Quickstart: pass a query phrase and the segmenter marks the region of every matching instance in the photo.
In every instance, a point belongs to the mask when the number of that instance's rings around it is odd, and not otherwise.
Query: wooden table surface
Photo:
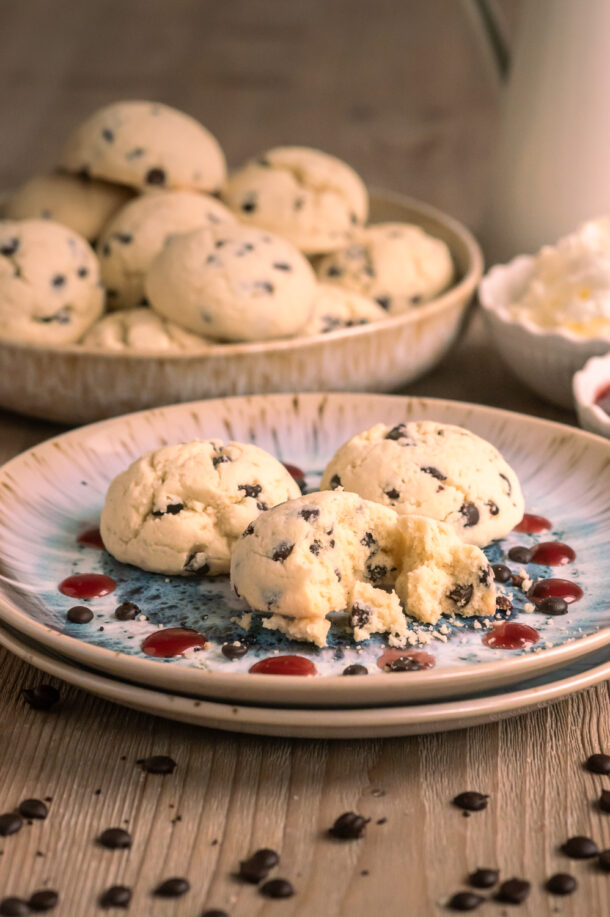
[[[526,876],[533,884],[531,898],[521,909],[486,903],[480,913],[593,916],[610,914],[610,879],[587,863],[568,862],[556,848],[570,834],[592,834],[604,848],[610,846],[610,816],[601,816],[592,804],[603,781],[581,769],[587,754],[610,747],[608,685],[526,716],[476,729],[411,739],[333,742],[249,738],[192,728],[129,711],[64,685],[57,713],[31,711],[20,698],[20,688],[47,679],[2,650],[0,698],[0,812],[12,810],[24,797],[52,797],[49,818],[0,841],[0,895],[24,896],[45,885],[60,890],[60,917],[97,914],[96,898],[109,884],[126,883],[135,889],[129,914],[197,916],[214,905],[237,917],[276,915],[420,917],[443,913],[442,902],[476,866],[498,866],[504,876]],[[154,97],[193,112],[219,136],[233,163],[276,142],[309,143],[345,157],[372,183],[403,191],[445,208],[477,229],[484,211],[486,176],[497,123],[501,89],[474,4],[449,0],[301,0],[235,0],[225,3],[196,0],[23,0],[0,7],[0,188],[50,164],[67,130],[95,106],[118,97]],[[482,402],[572,422],[574,417],[540,402],[508,375],[492,353],[477,319],[445,364],[408,390],[414,393]],[[259,846],[275,847],[283,855],[280,873],[292,879],[298,893],[288,901],[268,901],[231,877],[238,860]],[[0,461],[57,432],[54,426],[3,413],[0,417]],[[365,840],[333,844],[323,835],[336,816],[350,808],[373,818]],[[448,802],[457,792],[475,788],[491,795],[488,811],[464,819]],[[550,898],[541,885],[549,873],[567,869],[579,877],[580,889],[571,899]],[[162,877],[188,875],[193,890],[178,902],[154,899],[149,892]],[[131,851],[109,852],[93,843],[101,829],[123,824],[134,834]],[[143,776],[134,759],[153,754],[170,754],[179,764],[172,777]],[[514,25],[516,3],[504,4],[508,37]]]

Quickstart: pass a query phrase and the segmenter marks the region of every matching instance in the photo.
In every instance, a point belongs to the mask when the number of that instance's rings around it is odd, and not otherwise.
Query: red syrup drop
[[[190,649],[197,647],[203,649],[207,642],[204,635],[190,628],[175,627],[160,630],[151,634],[142,641],[141,648],[147,655],[164,658],[168,658],[181,655]]]
[[[265,658],[259,661],[250,667],[249,672],[254,674],[281,675],[312,676],[317,674],[317,669],[312,661],[304,657],[297,655],[280,655]]]
[[[610,385],[607,385],[598,391],[595,397],[595,404],[602,409],[605,413],[610,415]]]
[[[73,598],[86,599],[100,597],[108,594],[112,592],[116,589],[117,583],[110,577],[102,574],[88,573],[69,576],[60,583],[58,588],[61,593]]]
[[[105,548],[104,544],[102,540],[99,528],[93,528],[85,531],[78,535],[76,540],[78,544],[81,544],[88,547],[104,550]]]
[[[527,625],[512,621],[508,621],[496,625],[482,637],[482,642],[487,646],[492,648],[507,649],[516,649],[537,643],[539,639],[539,633],[533,628]]]
[[[286,469],[293,478],[298,481],[305,479],[305,472],[299,467],[289,463],[283,463],[283,464]]]
[[[575,560],[576,556],[575,552],[569,545],[559,542],[541,542],[532,549],[531,559],[531,563],[550,566],[558,566],[569,563]]]
[[[527,596],[536,604],[540,603],[543,599],[552,596],[557,596],[563,598],[566,603],[570,604],[580,600],[583,596],[583,591],[580,586],[568,580],[557,578],[550,578],[537,581],[530,589]]]
[[[544,517],[537,515],[525,513],[520,522],[512,529],[516,532],[535,534],[552,529],[552,523]]]
[[[435,657],[430,653],[423,651],[414,651],[395,649],[390,649],[383,653],[377,660],[377,664],[380,669],[385,670],[398,672],[403,671],[414,671],[433,668],[436,663]],[[408,663],[403,667],[396,661],[400,659],[406,659],[413,660],[413,667],[409,668]]]

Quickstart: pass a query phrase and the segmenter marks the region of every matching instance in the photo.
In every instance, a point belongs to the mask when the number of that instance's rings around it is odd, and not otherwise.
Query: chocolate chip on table
[[[367,825],[371,819],[353,812],[345,812],[335,820],[334,824],[329,830],[329,834],[338,839],[347,840],[358,839],[363,836]]]
[[[557,895],[567,895],[572,893],[578,888],[578,882],[572,875],[565,873],[558,873],[551,876],[546,883],[546,889],[551,893]]]
[[[342,675],[346,676],[359,675],[368,675],[368,670],[365,665],[357,664],[350,664],[343,670]]]
[[[291,897],[294,893],[294,889],[291,883],[285,879],[278,878],[270,880],[263,884],[260,888],[261,893],[267,897],[278,899]]]
[[[108,828],[103,831],[98,838],[98,844],[109,849],[125,849],[131,847],[132,841],[131,835],[125,830],[121,828]]]
[[[0,914],[9,917],[21,917],[21,915],[26,915],[30,913],[29,907],[26,901],[16,897],[8,897],[1,900],[0,903]]]
[[[190,888],[190,884],[186,878],[180,877],[173,877],[165,880],[156,887],[154,894],[158,896],[172,898],[179,897],[188,892]]]
[[[606,775],[610,774],[610,756],[602,753],[598,753],[590,756],[586,762],[586,768],[593,773]]]
[[[45,912],[54,909],[57,905],[59,901],[59,894],[54,889],[42,889],[32,894],[28,902],[30,910],[37,912]]]
[[[512,574],[510,569],[506,564],[497,563],[492,565],[492,569],[494,576],[495,581],[501,583],[506,583],[510,581]]]
[[[66,614],[67,620],[73,623],[80,624],[85,624],[90,622],[94,616],[91,609],[82,605],[78,605],[70,608]]]
[[[480,811],[486,809],[488,804],[489,795],[480,793],[476,791],[466,791],[454,797],[452,801],[455,806],[467,811]]]
[[[12,812],[0,814],[0,836],[4,837],[12,835],[18,832],[23,827],[23,821],[20,815]]]
[[[467,891],[455,893],[448,902],[448,908],[458,911],[471,911],[479,907],[479,906],[485,899],[481,896],[473,892]]]
[[[295,546],[294,544],[290,544],[287,542],[280,542],[275,549],[272,555],[272,560],[278,562],[283,562],[289,557],[293,550]]]
[[[480,888],[489,888],[493,886],[498,882],[499,876],[499,872],[497,869],[485,868],[479,868],[469,876],[469,882],[473,887]]]
[[[118,885],[110,887],[103,892],[99,900],[99,904],[103,908],[119,907],[128,908],[131,900],[132,891],[130,887]]]
[[[529,564],[532,558],[532,549],[522,545],[518,545],[509,549],[508,554],[508,558],[516,563]]]
[[[600,797],[598,801],[598,806],[600,810],[606,813],[610,813],[610,790],[602,790]]]
[[[457,584],[448,594],[448,598],[453,601],[457,608],[463,608],[467,606],[472,599],[474,588],[472,584]]]
[[[157,167],[155,167],[148,170],[145,177],[145,181],[147,184],[158,185],[164,185],[166,181],[166,174],[164,169]]]
[[[460,506],[459,513],[464,517],[463,527],[473,527],[479,522],[480,514],[478,509],[475,504],[469,503],[465,503]]]
[[[116,618],[119,620],[133,620],[141,613],[141,609],[137,604],[130,602],[123,602],[117,606],[114,613]]]
[[[566,614],[568,611],[568,605],[562,597],[558,596],[547,596],[538,604],[536,610],[540,613],[557,616]]]
[[[171,757],[162,755],[157,755],[142,759],[138,759],[136,763],[140,765],[144,771],[148,773],[165,775],[173,773],[177,765],[175,761]]]
[[[572,859],[587,859],[596,856],[599,852],[598,846],[595,841],[585,836],[574,836],[566,841],[562,848],[562,852]]]
[[[610,872],[610,848],[601,852],[598,857],[598,864],[599,868],[606,872]]]
[[[235,641],[227,642],[221,647],[221,651],[224,656],[229,659],[238,659],[243,657],[247,653],[249,648],[248,645],[237,640]]]
[[[42,800],[32,798],[22,801],[19,805],[18,810],[21,816],[26,819],[33,819],[44,820],[48,814],[48,809],[46,805]]]
[[[503,902],[514,904],[521,904],[528,896],[531,889],[531,884],[526,880],[514,877],[502,883],[498,892],[498,899]]]
[[[394,673],[418,671],[424,668],[417,657],[406,654],[405,655],[397,657],[391,660],[384,665],[383,670],[390,673]]]
[[[21,693],[25,701],[35,710],[49,710],[60,700],[60,693],[54,686],[47,684],[39,684],[33,687],[21,689]]]
[[[238,875],[242,879],[253,884],[256,884],[266,878],[271,869],[275,867],[279,862],[280,858],[276,851],[269,848],[263,848],[256,851],[247,859],[240,862]]]

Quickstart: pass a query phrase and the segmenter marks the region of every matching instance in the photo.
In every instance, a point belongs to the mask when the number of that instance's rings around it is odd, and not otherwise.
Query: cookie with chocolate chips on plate
[[[143,307],[134,309],[122,309],[103,316],[92,326],[80,342],[83,347],[107,352],[134,353],[195,353],[209,349],[212,343],[199,336],[185,330],[176,324],[158,315],[150,308]]]
[[[387,313],[373,301],[347,290],[341,289],[328,284],[320,283],[317,288],[314,300],[314,311],[312,317],[300,333],[303,336],[327,333],[342,328],[354,327],[360,325],[381,320],[387,317]]]

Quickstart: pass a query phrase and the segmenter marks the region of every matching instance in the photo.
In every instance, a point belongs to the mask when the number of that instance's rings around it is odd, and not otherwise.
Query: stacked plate
[[[610,617],[605,582],[607,545],[610,537],[610,442],[582,431],[525,416],[457,402],[374,395],[308,394],[259,396],[192,403],[129,415],[75,430],[26,452],[0,469],[0,643],[36,667],[112,701],[176,720],[235,731],[287,736],[344,738],[414,734],[464,727],[512,715],[558,699],[610,677]],[[304,472],[308,489],[315,489],[325,463],[343,441],[377,422],[395,424],[424,418],[461,425],[493,442],[516,470],[524,488],[527,510],[551,519],[553,535],[514,534],[486,549],[490,562],[505,562],[509,547],[551,537],[569,542],[577,557],[559,575],[579,584],[585,593],[564,616],[548,618],[534,611],[521,591],[512,587],[515,616],[539,631],[537,644],[510,650],[486,646],[481,639],[488,626],[476,618],[430,626],[426,651],[435,656],[435,668],[411,672],[383,672],[377,663],[387,648],[379,637],[356,646],[338,627],[324,650],[293,642],[281,635],[256,629],[248,634],[249,650],[241,659],[230,660],[220,651],[223,643],[246,637],[236,620],[245,609],[224,578],[180,578],[157,576],[118,563],[82,533],[96,528],[109,480],[139,455],[164,444],[208,437],[253,441]],[[58,591],[58,583],[74,573],[101,573],[115,581],[115,591],[86,602],[94,617],[86,624],[68,622],[65,613],[76,602]],[[153,658],[142,651],[142,641],[159,627],[187,627],[206,635],[206,650],[172,658]],[[319,674],[315,677],[249,674],[253,662],[279,652],[312,658]],[[122,601],[136,603],[142,612],[133,620],[119,621],[113,612]],[[370,674],[347,677],[340,673],[355,661],[366,666]],[[551,568],[535,567],[536,578],[553,575]]]

